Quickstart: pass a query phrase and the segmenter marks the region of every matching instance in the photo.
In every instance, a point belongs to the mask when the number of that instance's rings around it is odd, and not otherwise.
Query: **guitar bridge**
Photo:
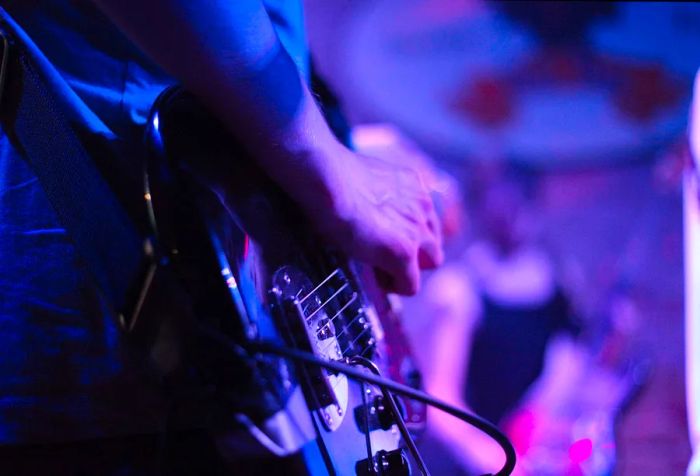
[[[330,285],[338,283],[331,278],[323,282],[321,286],[313,287],[309,278],[299,270],[290,266],[283,266],[272,276],[273,287],[271,293],[275,298],[278,319],[290,345],[296,348],[313,354],[322,359],[339,361],[344,359],[341,343],[344,326],[342,316],[344,311],[359,299],[356,293],[351,292],[347,298],[347,284],[336,287]],[[346,375],[330,372],[316,366],[302,366],[301,371],[308,404],[311,410],[318,412],[320,419],[329,430],[336,430],[343,421],[348,403],[348,381]]]

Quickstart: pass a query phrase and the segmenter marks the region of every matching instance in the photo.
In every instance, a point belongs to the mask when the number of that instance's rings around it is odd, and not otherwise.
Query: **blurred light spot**
[[[585,438],[576,441],[572,443],[569,449],[569,456],[572,462],[576,464],[579,464],[588,459],[592,454],[593,446],[592,442],[590,438]]]

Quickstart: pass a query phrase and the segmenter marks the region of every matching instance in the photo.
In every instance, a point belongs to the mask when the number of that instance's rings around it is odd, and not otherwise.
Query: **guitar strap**
[[[132,344],[141,344],[162,377],[167,391],[177,399],[203,401],[201,422],[216,416],[215,424],[225,426],[240,408],[245,408],[263,422],[261,428],[251,432],[272,451],[284,454],[299,447],[299,418],[289,424],[284,408],[297,408],[288,414],[297,414],[305,405],[299,389],[279,396],[278,389],[266,390],[267,375],[277,369],[277,360],[244,359],[226,349],[215,347],[207,334],[192,324],[188,301],[183,296],[175,278],[167,267],[159,266],[148,235],[147,217],[133,210],[146,210],[142,179],[143,151],[119,150],[116,137],[82,102],[26,34],[0,6],[0,134],[5,134],[31,166],[57,215],[98,287],[114,310],[123,329],[132,330],[147,294],[149,298],[143,314],[148,313],[130,335]],[[213,359],[222,368],[210,371],[225,380],[220,389],[200,388],[199,370],[208,371],[207,358]],[[255,423],[243,421],[236,426],[255,428]],[[191,348],[204,350],[195,353]],[[257,388],[263,389],[253,396]]]
[[[96,283],[124,327],[130,327],[138,314],[155,268],[148,245],[133,218],[115,192],[124,181],[125,174],[119,174],[120,158],[108,129],[90,134],[84,124],[102,124],[100,120],[84,105],[32,41],[4,9],[0,8],[1,61],[0,66],[0,121],[9,139],[31,166],[55,211]],[[138,185],[130,191],[142,193]]]

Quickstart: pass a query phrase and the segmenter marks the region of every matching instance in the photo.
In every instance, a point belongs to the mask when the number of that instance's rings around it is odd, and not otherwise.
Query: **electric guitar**
[[[220,332],[233,342],[272,341],[312,353],[323,360],[340,361],[417,387],[421,379],[400,328],[399,318],[375,281],[373,270],[326,248],[306,226],[296,207],[237,146],[220,125],[189,94],[176,87],[163,92],[153,108],[146,137],[151,154],[144,179],[147,208],[160,262],[172,271],[189,296],[193,313],[207,332]],[[369,385],[351,381],[344,375],[308,365],[297,365],[273,356],[248,361],[234,356],[221,357],[204,336],[197,357],[208,366],[196,369],[211,388],[228,399],[235,430],[225,431],[218,444],[236,458],[258,453],[302,457],[305,474],[374,475],[409,475],[412,465],[423,465],[411,439],[425,425],[425,406],[402,400]]]

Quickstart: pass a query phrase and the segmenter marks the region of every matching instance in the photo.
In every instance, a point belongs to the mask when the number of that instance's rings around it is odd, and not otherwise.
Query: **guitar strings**
[[[340,314],[344,312],[346,308],[352,304],[352,303],[356,301],[358,295],[354,292],[352,296],[336,313],[333,317],[328,320],[328,322],[318,329],[317,336],[318,338],[323,329],[329,326],[338,318],[340,317]]]
[[[344,281],[346,282],[324,302],[309,315],[306,315],[309,305],[301,310],[307,324],[319,312],[324,309],[350,285],[350,281]],[[358,292],[353,292],[351,298],[329,319],[327,323],[318,330],[316,334],[319,338],[319,334],[323,329],[331,324],[340,317],[343,312],[358,298]],[[335,269],[333,273],[324,279],[321,285],[316,286],[315,290],[309,293],[302,300],[308,297],[315,292],[317,292],[323,283],[327,283],[332,276],[338,274],[339,269]],[[352,324],[357,319],[353,319],[348,325]]]
[[[330,297],[315,309],[306,317],[306,308],[301,310],[307,324],[322,310],[328,306],[351,284],[346,278],[341,287],[336,290]],[[341,273],[340,268],[336,268],[308,293],[297,302],[300,304],[304,303],[308,298],[317,293],[335,276]],[[317,339],[324,328],[329,327],[335,320],[339,318],[342,314],[357,298],[358,294],[354,291],[352,296],[316,333]],[[334,341],[330,342],[321,352],[326,353],[333,344],[337,344],[337,338],[346,333],[355,322],[363,316],[361,312],[349,322],[346,324],[340,332],[334,336]],[[342,355],[351,350],[360,337],[368,331],[370,327],[366,326],[359,332],[345,349],[339,349]],[[361,356],[369,349],[369,345],[360,352]]]
[[[304,316],[307,323],[320,311],[323,309],[334,299],[344,290],[351,284],[347,282],[337,290],[324,302],[317,308],[308,316]]]
[[[351,327],[353,323],[357,321],[363,315],[357,315],[353,320],[348,323],[340,333],[335,336],[336,340],[329,343],[321,352],[325,354],[330,348],[334,343],[337,343],[337,338],[346,332]],[[341,355],[345,356],[345,353],[352,349],[355,344],[360,337],[365,333],[371,329],[369,326],[363,328],[350,343],[345,349],[340,349],[339,342],[338,345]],[[369,346],[362,349],[360,355],[364,354],[370,348]]]
[[[346,349],[341,351],[343,355],[349,350],[350,350],[355,343],[366,331],[371,329],[367,327],[360,332]],[[358,355],[363,356],[370,348],[370,346],[366,346]],[[334,392],[340,384],[339,378],[333,386],[331,387]],[[361,316],[357,316],[354,320],[355,320]]]
[[[310,315],[306,316],[306,312],[309,306],[303,308],[303,314],[307,323],[319,312],[327,306],[351,284],[346,278],[344,284],[332,294],[329,298],[313,311]],[[342,272],[340,268],[336,268],[315,287],[307,294],[302,298],[298,300],[298,304],[302,304],[310,297],[317,292],[335,276]],[[351,298],[329,321],[326,325],[332,323],[357,297],[357,293],[353,291],[353,295]],[[319,331],[323,329],[322,327]]]
[[[352,325],[362,317],[363,317],[363,314],[359,314],[349,322],[343,328],[339,333],[334,336],[337,341],[338,336],[339,337],[346,333]],[[330,342],[325,348],[321,350],[321,352],[326,353],[329,349],[332,346],[333,342]]]
[[[331,279],[337,274],[340,272],[340,268],[336,268],[313,289],[305,296],[299,301],[299,304],[303,304],[306,300],[307,299],[314,294]]]
[[[355,338],[345,350],[341,351],[342,355],[343,354],[349,350],[351,350],[354,345],[361,336],[366,332],[370,330],[370,327],[365,327],[362,331],[358,333],[358,334]],[[360,353],[364,353],[367,349],[362,349],[364,350]]]
[[[344,311],[357,299],[358,293],[354,292],[352,296],[336,313],[331,319],[316,332],[317,339],[324,328],[329,327],[335,320],[339,318]],[[351,326],[358,320],[365,315],[362,313],[358,313],[351,321],[347,323],[339,333],[334,336],[336,339],[348,331]],[[343,353],[350,349],[354,344],[362,333],[363,333],[370,327],[365,327],[345,350],[340,351]],[[322,351],[323,353],[327,352],[333,343],[331,341]],[[343,287],[347,286],[347,284]]]

